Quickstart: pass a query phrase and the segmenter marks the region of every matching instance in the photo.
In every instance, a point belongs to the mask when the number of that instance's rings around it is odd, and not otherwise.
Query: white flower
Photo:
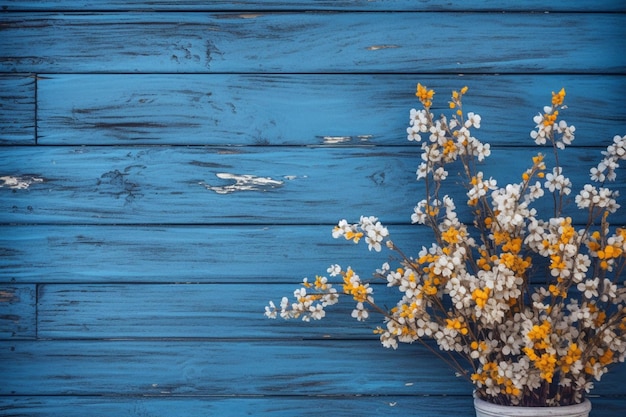
[[[595,277],[597,278],[587,280],[578,284],[577,289],[583,293],[586,298],[590,299],[594,297],[598,297],[598,292],[597,290],[599,282],[599,278]]]
[[[427,116],[425,110],[420,110],[410,109],[410,124],[416,132],[427,133],[429,128],[428,125],[429,124]]]
[[[621,206],[616,202],[615,198],[619,195],[619,191],[612,191],[606,188],[597,188],[589,184],[585,184],[583,188],[576,197],[575,200],[579,208],[583,209],[593,207],[598,207],[603,208],[612,213],[614,213]]]
[[[574,139],[575,126],[568,126],[564,120],[562,120],[558,123],[556,131],[561,135],[561,141],[557,141],[557,145],[560,149],[564,149],[565,145],[570,145]]]
[[[617,294],[617,286],[608,279],[604,277],[603,281],[603,285],[601,299],[604,302],[608,302],[609,300],[613,300],[616,298]]]
[[[277,310],[275,304],[271,301],[270,301],[268,306],[265,307],[265,311],[264,315],[269,318],[272,319],[276,319],[277,315]]]
[[[368,244],[368,248],[371,252],[372,249],[376,251],[376,252],[380,252],[382,248],[381,243],[389,234],[387,229],[379,222],[377,218],[373,217],[367,217],[369,218],[362,217],[360,226],[366,235],[365,239]]]
[[[327,270],[327,271],[331,277],[332,277],[336,276],[340,274],[342,269],[340,265],[336,264],[332,264]]]
[[[437,144],[441,145],[445,142],[446,136],[446,131],[442,125],[440,121],[436,121],[435,125],[432,125],[429,130],[431,134],[430,137],[430,141]]]
[[[409,127],[406,129],[407,133],[407,139],[410,141],[421,141],[421,137],[418,130],[413,126],[414,127]]]
[[[424,224],[427,218],[426,214],[423,210],[425,209],[427,205],[427,201],[425,200],[421,200],[414,208],[414,213],[411,215],[411,219],[412,223]]]
[[[554,167],[552,173],[546,174],[546,181],[544,185],[550,192],[560,191],[561,194],[566,195],[570,194],[572,184],[570,180],[562,175],[562,167]]]
[[[612,181],[616,180],[616,170],[619,166],[618,161],[626,159],[626,135],[621,137],[617,134],[613,139],[613,143],[607,147],[607,150],[601,153],[606,157],[597,165],[599,166],[590,169],[590,176],[593,181],[600,182],[604,182],[605,180]]]
[[[360,302],[356,304],[356,307],[352,312],[351,316],[359,321],[363,321],[367,319],[369,317],[369,313],[368,312],[364,307],[363,303]]]
[[[324,316],[325,318],[325,310],[324,312],[323,307],[320,303],[316,305],[312,306],[309,307],[310,317],[315,320],[321,320]]]
[[[472,112],[468,112],[467,115],[467,119],[464,125],[467,129],[468,128],[473,126],[474,128],[479,129],[480,128],[481,116]]]
[[[338,225],[333,229],[332,234],[333,238],[338,238],[344,236],[347,231],[351,230],[351,226],[352,225],[348,224],[347,220],[343,219],[344,220],[339,221]]]

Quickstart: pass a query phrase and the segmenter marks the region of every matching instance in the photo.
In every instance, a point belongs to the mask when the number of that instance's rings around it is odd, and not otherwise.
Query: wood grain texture
[[[435,19],[431,13],[260,13],[252,18],[234,14],[206,13],[70,13],[64,14],[7,13],[3,17],[3,35],[0,39],[0,72],[67,72],[128,73],[145,72],[174,73],[241,72],[248,73],[305,72],[362,73],[366,72],[479,73],[624,73],[626,69],[626,35],[626,14],[485,13],[480,15],[480,24],[476,24],[476,16],[469,13],[438,13]],[[545,47],[547,40],[558,47]]]
[[[422,396],[418,395],[402,396],[309,396],[301,395],[262,397],[240,397],[236,398],[215,396],[203,397],[130,396],[84,397],[53,397],[47,396],[27,397],[0,397],[0,411],[9,411],[11,416],[46,417],[84,417],[84,415],[121,415],[132,417],[185,415],[189,417],[204,416],[216,416],[269,415],[279,417],[308,416],[317,417],[321,414],[337,417],[354,417],[355,412],[364,417],[396,416],[433,417],[448,417],[471,416],[474,412],[471,396],[459,396],[448,395],[438,396]],[[626,397],[602,397],[594,396],[591,417],[619,416],[626,407]]]
[[[322,321],[304,323],[300,320],[288,321],[267,319],[263,314],[263,307],[260,300],[273,300],[278,306],[282,296],[292,296],[294,290],[300,286],[298,278],[294,276],[292,284],[273,285],[268,283],[260,284],[151,284],[144,285],[130,284],[106,285],[40,285],[38,293],[38,337],[46,339],[96,339],[145,338],[262,339],[266,340],[285,339],[379,339],[372,331],[383,323],[383,317],[374,315],[369,322],[361,323],[350,317],[354,304],[348,296],[337,306],[329,307],[327,317]],[[382,305],[394,306],[401,297],[397,289],[388,290],[385,284],[374,286],[376,301]],[[371,271],[363,271],[365,279]]]
[[[36,321],[36,291],[34,285],[26,285],[0,284],[0,339],[15,339],[34,338],[37,336]]]
[[[359,339],[380,340],[373,332],[378,325],[384,327],[384,317],[370,308],[371,318],[365,322],[359,322],[350,317],[355,304],[350,296],[342,297],[338,304],[326,309],[326,317],[322,320],[305,323],[300,320],[270,320],[264,316],[260,300],[273,300],[278,307],[282,296],[287,296],[292,302],[294,290],[301,287],[301,277],[294,276],[291,284],[273,284],[269,282],[257,284],[238,283],[220,284],[45,284],[38,286],[37,313],[37,336],[46,339],[197,339],[330,340]],[[373,296],[378,306],[389,309],[396,306],[403,294],[396,288],[388,288],[385,281],[372,279]],[[355,267],[357,273],[367,281],[374,271]],[[341,292],[341,279],[330,279]],[[572,290],[569,297],[576,298],[576,291]],[[315,274],[308,274],[310,282],[314,279]],[[626,371],[626,364],[617,370]],[[323,271],[319,271],[319,275],[328,275]]]
[[[527,133],[535,126],[531,118],[550,102],[551,92],[566,87],[568,110],[561,113],[563,118],[577,127],[575,146],[593,146],[618,134],[626,134],[626,110],[622,104],[626,81],[625,76],[543,75],[488,76],[392,75],[232,75],[228,74],[198,75],[165,74],[161,75],[41,75],[38,84],[38,143],[48,145],[169,144],[196,145],[399,145],[406,144],[405,135],[410,109],[419,105],[414,94],[417,81],[437,90],[434,113],[449,113],[447,100],[452,91],[467,85],[470,89],[465,99],[465,111],[475,111],[483,117],[481,130],[476,135],[493,145],[530,145],[532,141]]]
[[[49,417],[62,415],[66,417],[103,416],[116,416],[121,415],[130,417],[161,416],[172,416],[183,415],[189,417],[212,416],[228,417],[233,416],[258,416],[267,415],[279,417],[307,416],[316,417],[321,414],[336,417],[354,417],[355,412],[364,417],[396,416],[455,417],[470,415],[474,412],[471,396],[357,396],[308,396],[304,393],[299,395],[255,397],[223,397],[219,396],[193,397],[160,396],[112,397],[0,397],[0,411],[9,411],[11,416]],[[604,401],[600,406],[614,404]],[[623,401],[617,400],[615,404],[623,404]]]
[[[404,345],[397,350],[384,349],[377,340],[315,341],[269,341],[265,340],[237,341],[170,340],[120,341],[57,340],[30,342],[0,342],[0,351],[7,360],[3,365],[3,373],[7,378],[0,388],[0,395],[124,395],[197,395],[234,396],[266,395],[277,396],[294,394],[319,395],[467,395],[472,385],[459,378],[441,361],[435,360],[430,352],[418,345]],[[624,395],[617,371],[606,375],[593,392],[598,395]]]
[[[25,76],[0,75],[0,144],[35,145],[35,77]]]
[[[368,274],[388,260],[389,252],[368,252],[366,246],[332,238],[330,225],[247,226],[242,225],[214,226],[82,226],[43,225],[37,226],[0,226],[0,272],[4,280],[22,283],[176,283],[240,283],[244,285],[271,283],[297,284],[301,277],[324,273],[331,263],[350,265]],[[395,243],[409,252],[417,251],[425,242],[431,240],[431,233],[422,226],[389,226]]]
[[[24,189],[16,189],[6,185],[0,189],[0,223],[10,223],[185,224],[335,224],[341,217],[356,221],[362,215],[376,215],[385,223],[408,223],[416,203],[423,198],[422,183],[415,180],[415,170],[419,160],[419,146],[407,147],[318,148],[300,147],[259,147],[237,148],[179,147],[51,147],[44,152],[30,147],[17,147],[0,155],[0,164],[5,175],[29,184]],[[501,183],[518,182],[538,148],[507,148],[494,149],[484,170],[486,177],[493,176]],[[579,168],[596,166],[601,149],[591,154],[587,148],[571,148],[560,157],[564,172],[569,176],[576,190],[588,181],[588,171]],[[448,194],[460,201],[465,201],[465,190],[451,181]],[[550,198],[544,198],[535,205],[540,210],[552,207]],[[621,179],[613,187],[622,193],[618,200],[623,203],[625,183]],[[572,215],[576,221],[584,221],[586,214],[581,211]],[[614,222],[623,223],[622,212],[612,217]],[[503,171],[502,165],[512,168]]]
[[[428,229],[408,225],[413,207],[422,196],[415,175],[420,149],[407,143],[405,131],[417,81],[438,89],[435,112],[444,110],[449,90],[470,85],[465,107],[484,116],[479,138],[496,146],[486,171],[503,182],[516,181],[538,150],[529,138],[533,117],[561,86],[568,90],[566,120],[578,127],[575,145],[563,154],[566,172],[577,186],[587,181],[587,173],[614,134],[626,135],[623,95],[626,85],[626,4],[622,1],[526,0],[509,4],[487,0],[243,0],[239,1],[103,0],[0,0],[0,145],[0,185],[0,414],[14,416],[229,416],[252,415],[293,416],[455,416],[472,415],[471,388],[422,347],[402,345],[398,351],[385,350],[370,330],[379,320],[359,324],[350,318],[351,303],[334,306],[326,321],[307,324],[266,320],[263,305],[291,293],[303,277],[325,272],[330,262],[354,266],[365,277],[389,257],[389,251],[371,256],[364,247],[331,238],[330,229],[341,217],[356,221],[361,214],[376,214],[389,225],[395,242],[411,253],[431,239]],[[620,363],[594,390],[592,417],[619,417],[626,406],[625,365]],[[626,205],[626,183],[620,174],[617,186]],[[612,224],[626,224],[625,210],[612,217]],[[395,297],[383,296],[377,299],[391,305]]]
[[[139,0],[101,0],[96,3],[83,0],[43,0],[35,1],[13,0],[1,0],[0,6],[4,11],[27,10],[142,10],[150,11],[163,10],[230,10],[235,11],[266,10],[355,10],[370,11],[374,10],[389,11],[444,11],[448,10],[479,11],[586,11],[594,12],[603,11],[626,11],[624,3],[619,0],[598,0],[591,3],[585,0],[556,0],[548,2],[537,0],[527,0],[504,4],[487,0],[455,0],[443,2],[436,0],[421,0],[417,2],[413,0],[252,0],[227,1],[215,0],[208,2],[204,0],[154,0],[147,2]]]
[[[0,387],[0,395],[149,395],[219,395],[239,396],[262,395],[276,396],[297,394],[318,395],[401,395],[428,394],[467,395],[472,386],[459,379],[441,362],[434,363],[431,354],[423,348],[409,345],[396,351],[384,349],[377,340],[353,341],[274,341],[260,340],[240,341],[227,339],[223,340],[170,340],[88,341],[84,340],[21,342],[0,342],[5,380]],[[598,395],[617,391],[608,383],[599,388]],[[429,364],[415,369],[418,363]]]

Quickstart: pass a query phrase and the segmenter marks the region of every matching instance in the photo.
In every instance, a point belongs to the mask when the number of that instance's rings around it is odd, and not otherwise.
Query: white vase
[[[474,398],[474,404],[476,412],[476,417],[588,417],[591,409],[591,404],[589,400],[585,400],[583,403],[567,406],[543,407],[528,407],[508,406],[496,405],[480,399]]]

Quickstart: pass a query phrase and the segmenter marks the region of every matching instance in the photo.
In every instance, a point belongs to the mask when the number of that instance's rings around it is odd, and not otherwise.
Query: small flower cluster
[[[473,132],[480,128],[481,116],[463,110],[462,99],[468,87],[453,92],[449,104],[454,114],[436,118],[430,110],[435,93],[419,83],[416,94],[424,109],[411,111],[407,139],[421,144],[422,154],[416,177],[425,184],[425,198],[418,202],[411,217],[413,223],[430,227],[434,233],[434,243],[408,258],[390,239],[388,230],[374,217],[362,217],[355,225],[343,220],[333,229],[333,237],[359,242],[363,238],[370,251],[381,251],[384,245],[399,254],[402,261],[394,269],[386,262],[372,277],[399,291],[399,301],[390,311],[375,304],[371,283],[360,278],[352,269],[333,265],[327,271],[331,278],[342,277],[341,293],[324,277],[317,277],[313,284],[304,279],[303,286],[294,292],[295,302],[283,298],[279,309],[271,302],[264,313],[269,317],[320,319],[325,316],[324,307],[337,303],[341,295],[351,296],[356,305],[351,315],[358,320],[366,320],[372,311],[384,315],[383,325],[374,329],[384,347],[397,348],[400,343],[423,343],[475,385],[478,397],[503,405],[550,406],[579,403],[612,364],[626,359],[626,291],[621,277],[626,263],[626,228],[611,228],[607,218],[619,208],[618,193],[603,185],[615,180],[619,161],[626,159],[626,136],[616,136],[603,154],[603,160],[589,172],[593,184],[585,184],[574,198],[577,207],[587,212],[587,223],[579,224],[563,213],[573,186],[559,162],[558,153],[573,142],[575,128],[559,118],[566,94],[564,89],[552,94],[552,103],[534,118],[535,128],[530,135],[537,145],[552,146],[555,164],[549,171],[546,156],[540,153],[532,157],[520,181],[500,186],[476,167],[491,154],[490,146],[477,139]],[[473,221],[461,222],[453,197],[441,193],[452,162],[461,167],[460,174],[466,181],[466,202]],[[555,214],[543,220],[534,204],[546,194],[552,194]]]

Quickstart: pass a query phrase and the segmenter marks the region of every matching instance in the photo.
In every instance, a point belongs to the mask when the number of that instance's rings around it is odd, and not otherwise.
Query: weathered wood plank
[[[4,412],[11,416],[43,417],[48,416],[80,417],[101,415],[134,417],[183,415],[188,417],[211,416],[227,417],[244,415],[282,417],[328,415],[334,417],[354,417],[356,409],[359,416],[384,417],[402,416],[453,417],[471,415],[474,405],[470,396],[317,396],[293,395],[295,396],[241,397],[236,398],[215,396],[205,397],[147,397],[143,396],[127,397],[0,397],[0,412]],[[604,411],[606,402],[594,401],[594,409],[598,403],[599,411]],[[623,404],[624,401],[616,400],[615,405]],[[606,417],[620,414],[601,414]]]
[[[100,226],[96,227],[44,225],[40,226],[0,226],[0,272],[5,280],[23,283],[110,283],[121,282],[144,283],[270,283],[297,283],[302,277],[322,273],[332,263],[356,266],[356,259],[363,274],[368,274],[388,259],[389,252],[367,253],[366,247],[342,240],[334,240],[331,235],[332,225],[308,226],[196,226],[182,227]],[[415,226],[390,226],[394,241],[408,252],[416,251],[433,237],[427,229]]]
[[[12,76],[2,75],[0,78],[0,144],[16,144],[20,145],[35,144],[35,81],[34,77],[26,76]]]
[[[294,277],[291,284],[251,284],[247,283],[227,284],[99,284],[73,285],[61,284],[47,284],[38,286],[37,336],[46,339],[63,339],[188,338],[218,339],[226,337],[232,339],[301,339],[311,340],[350,339],[379,339],[372,331],[378,326],[383,326],[383,316],[372,311],[371,318],[365,322],[358,322],[350,316],[355,303],[347,296],[337,305],[328,307],[324,320],[305,323],[299,320],[269,320],[263,314],[263,308],[270,299],[278,305],[283,295],[292,299],[293,291],[300,286],[301,277]],[[389,308],[395,307],[403,294],[396,288],[389,288],[379,280],[373,280],[374,297],[378,305]],[[357,264],[354,269],[366,280],[374,270],[364,270]],[[331,279],[337,289],[341,291],[340,279]],[[314,275],[302,273],[312,279]],[[319,275],[326,275],[324,270]]]
[[[6,72],[186,72],[253,72],[257,73],[294,72],[348,72],[505,73],[512,72],[555,73],[624,73],[626,69],[626,38],[623,31],[626,21],[625,14],[481,13],[479,25],[472,13],[438,13],[436,20],[431,13],[261,13],[253,15],[190,13],[88,13],[42,14],[24,12],[3,15],[3,35],[0,39],[0,70]]]
[[[37,334],[36,323],[36,291],[34,285],[26,285],[0,284],[0,339],[8,339],[35,338]]]
[[[0,397],[0,410],[11,416],[50,417],[79,417],[99,415],[122,415],[130,417],[185,415],[190,417],[201,416],[232,416],[251,415],[260,416],[269,415],[279,417],[308,416],[316,417],[322,414],[338,417],[353,417],[357,411],[359,416],[379,417],[383,416],[448,417],[471,416],[474,412],[472,400],[469,395],[457,396],[448,395],[440,396],[331,396],[318,396],[224,397],[217,396],[205,397],[148,397],[144,396],[94,397],[70,396]],[[626,397],[605,397],[591,396],[592,406],[591,417],[621,417],[626,406]]]
[[[45,153],[31,147],[14,147],[0,155],[1,176],[11,177],[0,189],[0,223],[119,223],[222,224],[226,223],[285,224],[334,224],[341,218],[357,219],[362,215],[378,215],[384,223],[408,223],[415,204],[424,196],[414,174],[419,158],[419,146],[407,147],[321,148],[293,147],[214,148],[206,147],[47,147]],[[501,184],[520,181],[521,175],[539,149],[534,147],[494,149],[484,170],[486,176],[495,176]],[[599,160],[585,148],[571,148],[560,156],[564,171],[571,179],[576,190],[588,181],[588,171],[579,167],[590,167]],[[614,187],[622,193],[618,201],[623,202],[626,183],[621,177]],[[464,201],[464,190],[460,185],[449,194]],[[625,223],[619,211],[613,218],[614,222]],[[551,206],[549,197],[539,201],[546,207]]]
[[[2,0],[0,4],[0,8],[6,11],[27,10],[135,10],[153,11],[158,10],[226,10],[239,11],[262,10],[357,10],[370,11],[374,10],[389,11],[460,11],[563,11],[626,11],[626,6],[619,0],[598,0],[591,3],[585,0],[556,0],[549,2],[538,0],[529,0],[504,4],[487,0],[456,0],[443,2],[436,0],[422,0],[418,2],[414,0],[353,0],[349,1],[333,0],[240,0],[236,2],[219,0],[208,2],[204,0],[153,0],[149,2],[138,0],[101,0],[95,4],[91,1],[77,0],[43,0],[35,1],[13,0]]]
[[[320,341],[183,341],[179,340],[113,341],[68,340],[70,341],[0,342],[0,355],[6,380],[0,387],[0,395],[189,395],[227,396],[274,395],[467,395],[472,389],[471,384],[453,376],[453,372],[423,347],[406,345],[396,351],[383,348],[376,340]],[[625,395],[624,386],[618,382],[622,377],[623,363],[596,385],[595,395]]]
[[[415,84],[419,81],[438,91],[433,112],[448,113],[446,96],[467,84],[471,89],[465,99],[466,111],[474,111],[483,117],[480,139],[496,145],[523,145],[532,143],[528,133],[534,126],[532,119],[550,100],[550,92],[566,87],[568,110],[562,116],[576,127],[576,146],[596,145],[599,139],[626,132],[626,110],[621,92],[626,89],[626,76],[541,75],[489,76],[389,75],[178,75],[82,75],[41,75],[38,87],[38,144],[108,144],[288,145],[335,144],[341,145],[366,144],[404,144],[409,110],[419,105],[414,95]]]
[[[384,349],[377,340],[355,341],[236,341],[232,340],[216,341],[147,340],[143,341],[72,341],[0,342],[0,352],[5,380],[0,387],[0,395],[241,395],[313,395],[317,394],[340,395],[397,395],[430,394],[467,395],[471,390],[469,383],[456,379],[444,363],[433,363],[432,355],[424,349],[416,346],[407,346],[396,351]],[[605,390],[617,393],[621,389],[608,385]]]
[[[305,323],[298,321],[268,320],[263,314],[263,306],[271,299],[279,303],[282,296],[291,296],[302,277],[294,277],[291,284],[274,285],[268,284],[212,284],[140,285],[134,284],[120,285],[40,285],[38,293],[38,337],[46,339],[108,339],[131,338],[177,338],[302,339],[339,339],[354,338],[379,340],[372,332],[377,326],[382,325],[383,317],[373,314],[371,320],[365,323],[354,320],[350,315],[355,304],[348,299],[336,306],[328,307],[328,315],[324,320]],[[388,289],[384,284],[375,287],[376,301],[382,305],[393,306],[398,302],[401,293],[395,289]],[[364,279],[373,271],[363,271]],[[273,266],[266,266],[270,273]]]

